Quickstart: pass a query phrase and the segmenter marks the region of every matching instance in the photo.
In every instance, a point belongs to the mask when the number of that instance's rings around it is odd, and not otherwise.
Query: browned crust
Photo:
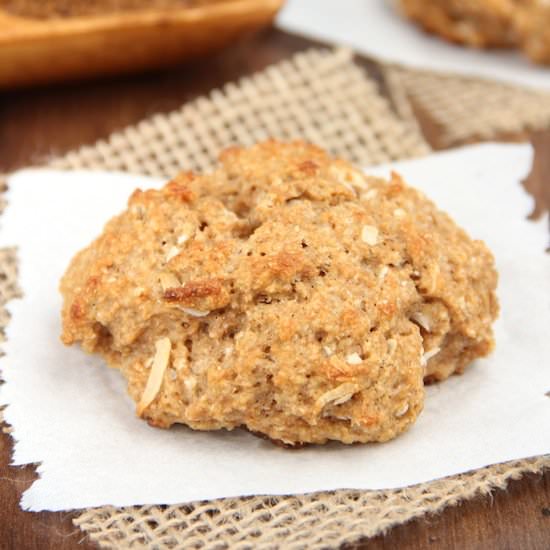
[[[222,286],[219,280],[213,279],[214,280],[196,281],[190,281],[185,283],[183,287],[173,288],[168,288],[164,293],[163,297],[166,301],[171,302],[187,303],[189,299],[198,298],[203,298],[220,295],[222,291]]]

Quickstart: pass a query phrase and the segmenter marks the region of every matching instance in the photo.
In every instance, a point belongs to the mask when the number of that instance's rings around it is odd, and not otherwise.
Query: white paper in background
[[[425,409],[412,429],[389,443],[346,447],[337,443],[294,451],[282,449],[240,430],[232,432],[194,432],[184,427],[167,430],[153,429],[137,418],[120,374],[76,348],[66,348],[59,343],[61,301],[57,291],[58,281],[73,254],[97,235],[108,218],[125,207],[126,198],[135,187],[154,185],[154,181],[122,174],[75,172],[25,171],[10,177],[9,205],[1,221],[2,245],[19,244],[20,284],[26,296],[9,304],[12,318],[7,331],[6,355],[0,362],[6,383],[1,387],[0,402],[8,405],[4,415],[14,429],[15,442],[14,465],[39,462],[40,477],[23,496],[22,507],[32,510],[59,510],[101,505],[164,504],[249,494],[289,494],[339,488],[374,489],[401,487],[503,461],[550,452],[550,399],[543,394],[550,390],[550,256],[545,253],[547,225],[524,220],[533,203],[518,182],[530,170],[531,148],[523,145],[480,145],[392,166],[425,192],[476,237],[485,239],[495,253],[500,274],[501,317],[496,325],[497,350],[490,358],[476,362],[465,374],[428,388]],[[388,167],[368,172],[389,173]]]
[[[289,0],[277,18],[277,24],[282,29],[331,42],[347,45],[368,56],[382,60],[416,68],[447,72],[499,80],[525,86],[550,89],[550,68],[533,64],[519,52],[499,50],[476,50],[452,44],[424,32],[410,21],[405,20],[397,11],[396,0]]]

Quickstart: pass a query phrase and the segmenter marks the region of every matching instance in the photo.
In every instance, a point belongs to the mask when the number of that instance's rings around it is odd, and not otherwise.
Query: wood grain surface
[[[81,144],[91,142],[153,113],[167,111],[194,97],[226,82],[261,69],[313,43],[271,28],[230,48],[214,57],[166,71],[103,81],[0,93],[0,173],[26,165],[41,162]],[[506,491],[497,491],[491,496],[480,497],[447,509],[438,515],[420,519],[395,528],[385,535],[361,542],[347,548],[382,549],[523,549],[550,550],[550,471],[542,476],[530,475],[519,481],[512,481]],[[30,513],[20,511],[18,504],[21,493],[35,478],[34,467],[16,468],[9,466],[12,444],[9,435],[0,434],[0,549],[64,550],[75,549],[84,550],[95,547],[71,522],[74,513]],[[373,64],[366,62],[370,72],[375,70]]]

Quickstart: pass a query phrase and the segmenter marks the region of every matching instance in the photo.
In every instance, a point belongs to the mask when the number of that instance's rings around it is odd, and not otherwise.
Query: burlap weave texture
[[[333,51],[312,49],[270,67],[261,72],[211,92],[209,96],[199,98],[171,113],[154,116],[91,146],[84,147],[52,162],[52,166],[59,168],[96,168],[127,171],[168,178],[181,169],[205,170],[212,167],[221,149],[232,144],[248,145],[270,137],[284,140],[305,139],[323,147],[332,153],[364,166],[427,154],[430,150],[414,122],[401,120],[392,110],[387,100],[379,94],[378,87],[352,59],[353,53],[345,48]]]
[[[197,100],[172,113],[157,115],[91,146],[83,147],[51,162],[52,167],[66,169],[78,168],[120,170],[167,178],[181,169],[209,169],[221,148],[236,143],[246,145],[268,137],[283,139],[302,138],[313,142],[342,157],[364,166],[427,154],[430,150],[411,115],[409,103],[396,101],[394,107],[379,92],[378,85],[354,62],[350,51],[310,50]],[[524,472],[537,472],[550,465],[550,457],[540,457],[489,467],[473,472],[398,490],[378,491],[341,490],[300,496],[232,498],[170,506],[136,506],[121,508],[107,506],[83,511],[73,522],[103,548],[217,549],[228,548],[309,548],[334,547],[383,532],[393,526],[505,485],[509,479],[520,477]],[[1,258],[0,296],[3,302],[16,293],[14,251],[5,251]],[[0,316],[0,323],[5,324],[7,318]]]
[[[437,148],[444,148],[477,141],[499,139],[524,139],[529,132],[550,127],[550,92],[518,87],[510,84],[476,78],[417,70],[392,65],[384,68],[385,77],[389,92],[404,119],[414,119],[414,110],[429,117],[437,129]]]

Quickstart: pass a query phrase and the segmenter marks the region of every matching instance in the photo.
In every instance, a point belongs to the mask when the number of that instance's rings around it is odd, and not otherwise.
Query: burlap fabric
[[[122,170],[168,178],[180,169],[206,169],[211,167],[221,149],[232,144],[250,145],[260,140],[272,137],[286,140],[295,138],[306,139],[358,164],[367,165],[426,154],[430,149],[423,139],[414,121],[402,121],[392,110],[387,100],[380,95],[377,84],[366,75],[363,69],[352,62],[352,51],[341,49],[333,51],[313,49],[296,55],[253,76],[225,85],[223,89],[212,91],[208,97],[202,97],[169,114],[157,115],[91,146],[84,147],[52,162],[54,167],[71,169],[80,167]]]
[[[434,144],[439,148],[444,148],[477,141],[507,138],[512,139],[525,138],[528,132],[550,127],[550,92],[520,87],[509,84],[475,78],[416,70],[395,66],[385,66],[384,71],[386,84],[391,97],[400,115],[408,120],[415,120],[414,113],[427,116],[435,127],[437,136]]]
[[[52,162],[52,166],[64,169],[76,168],[111,169],[168,177],[180,169],[205,169],[212,165],[220,149],[233,143],[249,144],[270,136],[283,139],[304,138],[323,146],[333,153],[365,166],[390,160],[425,155],[430,149],[419,131],[406,98],[394,98],[394,105],[381,96],[377,85],[353,61],[350,51],[310,50],[235,84],[230,84],[169,114],[155,116],[89,147],[84,147]],[[485,494],[528,472],[538,472],[550,465],[550,457],[540,457],[489,467],[473,472],[398,490],[376,491],[339,490],[298,496],[233,498],[168,506],[101,507],[82,511],[73,522],[103,548],[194,548],[211,549],[234,548],[327,548],[382,533],[391,527],[427,513],[432,513],[478,494]],[[16,293],[14,251],[4,251],[0,261],[0,297],[3,303]],[[4,326],[7,318],[3,316],[0,321]]]

